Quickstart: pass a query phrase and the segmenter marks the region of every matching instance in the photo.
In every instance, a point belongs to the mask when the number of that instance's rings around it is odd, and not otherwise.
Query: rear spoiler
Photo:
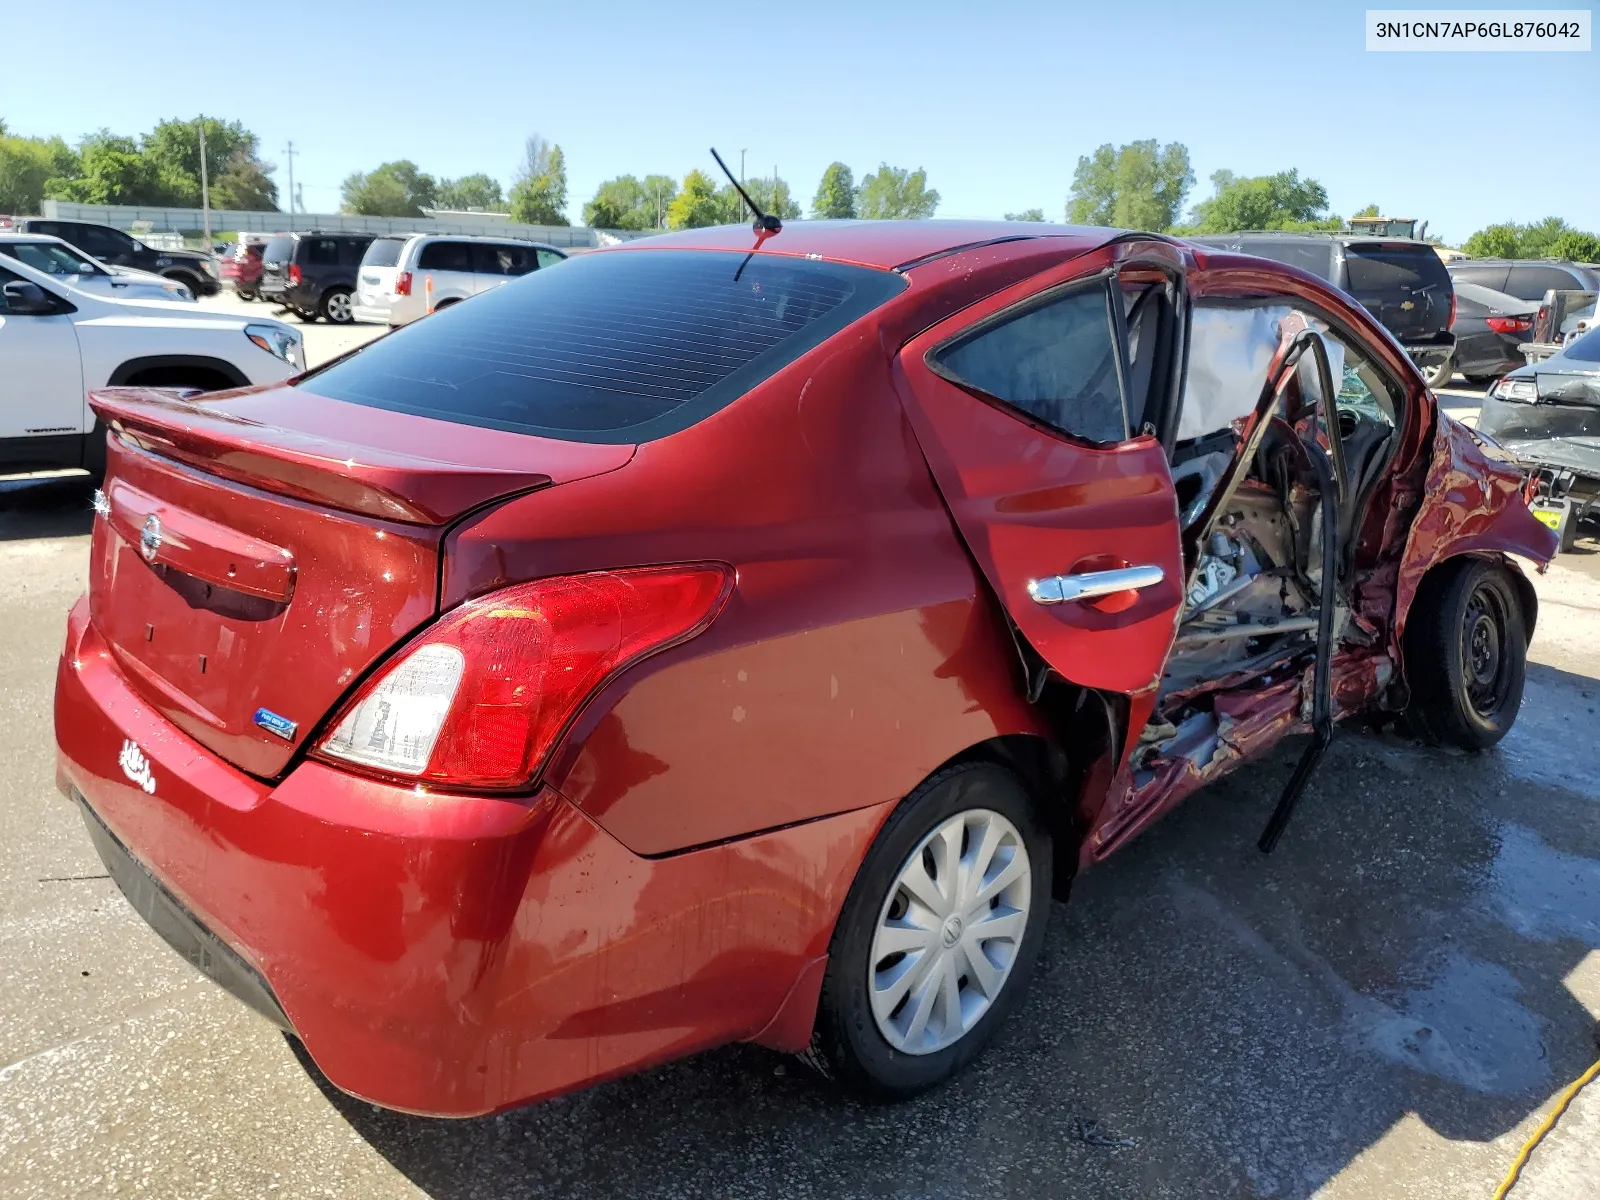
[[[349,512],[415,525],[440,526],[491,500],[548,486],[556,479],[551,473],[481,465],[507,454],[472,455],[473,444],[493,431],[455,426],[448,450],[437,457],[332,435],[330,415],[352,406],[288,389],[230,397],[200,396],[192,391],[129,387],[92,391],[88,402],[111,436],[127,445],[242,484]],[[632,456],[633,446],[544,443],[561,449],[557,461],[587,473],[622,465]],[[241,404],[283,420],[283,425],[240,414]],[[542,439],[529,438],[533,458]]]

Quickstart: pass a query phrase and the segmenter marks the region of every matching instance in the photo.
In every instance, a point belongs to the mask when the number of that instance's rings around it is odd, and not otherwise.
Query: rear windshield
[[[361,261],[361,267],[390,267],[397,264],[405,240],[401,238],[378,238],[369,245]]]
[[[1374,293],[1393,292],[1403,288],[1414,291],[1430,287],[1451,288],[1450,277],[1441,259],[1430,247],[1423,245],[1388,245],[1355,243],[1346,248],[1346,267],[1350,293]]]
[[[291,259],[294,245],[294,239],[288,235],[274,236],[267,244],[263,254],[263,262],[286,262]]]
[[[461,423],[570,440],[616,443],[646,441],[685,429],[719,409],[904,288],[904,278],[889,272],[804,259],[710,251],[628,250],[579,255],[555,271],[540,270],[422,319],[303,379],[300,386],[335,399]]]
[[[1244,241],[1241,252],[1262,257],[1297,268],[1324,280],[1331,280],[1334,244],[1330,241],[1298,242],[1263,239],[1259,241]]]

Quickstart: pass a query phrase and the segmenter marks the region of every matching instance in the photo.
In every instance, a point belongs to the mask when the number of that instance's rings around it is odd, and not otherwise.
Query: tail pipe
[[[1258,842],[1260,853],[1271,854],[1287,826],[1306,784],[1332,739],[1334,729],[1331,689],[1331,664],[1337,596],[1338,538],[1338,493],[1331,465],[1325,452],[1316,443],[1303,443],[1318,479],[1322,514],[1322,568],[1314,680],[1312,739],[1284,790]],[[1331,435],[1338,436],[1336,426]]]

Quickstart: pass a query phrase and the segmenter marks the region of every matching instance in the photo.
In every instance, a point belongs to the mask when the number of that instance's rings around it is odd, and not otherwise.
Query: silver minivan
[[[359,266],[354,311],[356,321],[398,326],[520,276],[562,262],[567,255],[553,247],[521,240],[459,235],[416,234],[380,236],[370,244]]]

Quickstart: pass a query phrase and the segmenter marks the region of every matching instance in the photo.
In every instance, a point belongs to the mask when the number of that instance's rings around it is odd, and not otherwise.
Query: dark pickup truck
[[[194,297],[215,295],[220,289],[219,272],[210,253],[185,250],[165,250],[153,248],[124,232],[110,226],[91,222],[42,218],[27,218],[20,221],[20,232],[59,237],[101,262],[155,273],[185,285]]]
[[[1453,373],[1455,296],[1450,274],[1431,245],[1422,241],[1350,233],[1336,234],[1262,231],[1199,236],[1189,239],[1203,246],[1262,257],[1302,269],[1330,283],[1352,296],[1394,335],[1423,374],[1432,389],[1445,385]]]

